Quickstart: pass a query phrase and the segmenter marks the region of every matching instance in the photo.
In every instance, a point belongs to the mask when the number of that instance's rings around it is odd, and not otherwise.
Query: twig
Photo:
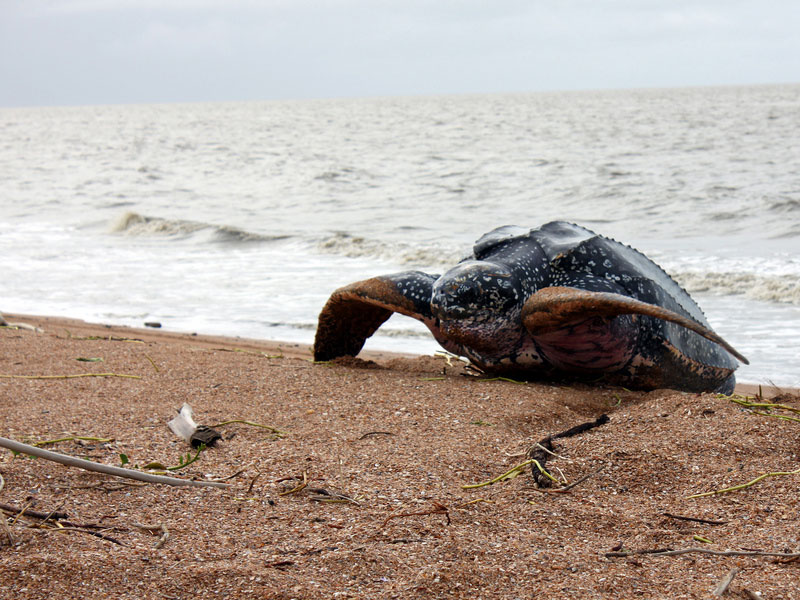
[[[80,373],[82,374],[59,375],[12,375],[0,374],[0,378],[34,380],[58,380],[79,378],[88,377],[111,377],[137,379],[142,379],[142,377],[137,375],[133,375],[113,373]]]
[[[719,597],[724,595],[727,591],[734,578],[738,574],[741,569],[737,567],[735,567],[728,572],[722,579],[717,586],[713,593],[713,596]]]
[[[233,348],[233,349],[221,347],[219,348],[213,348],[213,350],[218,351],[240,353],[250,354],[254,355],[261,356],[271,359],[284,358],[283,353],[274,355],[265,353],[267,352],[249,350],[240,348]]]
[[[112,537],[102,534],[102,533],[75,527],[66,527],[61,526],[57,527],[47,527],[42,529],[46,531],[72,531],[86,534],[123,546],[127,545]]]
[[[24,513],[32,504],[34,500],[28,500],[28,502],[19,511],[14,517],[11,524],[14,525]]]
[[[13,514],[17,514],[19,516],[28,516],[33,518],[45,520],[50,519],[66,519],[69,515],[65,513],[53,511],[49,513],[47,513],[31,510],[27,507],[21,508],[11,505],[3,503],[0,503],[0,510]]]
[[[371,431],[365,433],[358,438],[359,441],[364,439],[367,437],[374,435],[384,435],[391,436],[395,435],[394,433],[385,431]]]
[[[290,560],[279,560],[281,561],[276,561],[264,564],[264,566],[268,568],[274,568],[281,569],[285,567],[292,566],[296,563]]]
[[[527,458],[538,460],[541,468],[545,466],[550,455],[555,455],[553,441],[556,439],[561,439],[575,436],[609,422],[609,417],[604,414],[595,420],[578,425],[559,433],[545,437],[529,449],[527,453]],[[549,487],[550,483],[546,479],[541,476],[542,470],[540,467],[540,473],[533,471],[533,477],[535,482],[541,487]]]
[[[443,358],[446,362],[447,366],[452,367],[457,366],[451,361],[456,360],[461,361],[467,365],[465,366],[469,366],[469,362],[467,359],[446,351],[440,351],[442,350],[434,352],[433,356],[436,358]]]
[[[533,487],[527,488],[538,492],[555,494],[562,493],[566,493],[573,488],[597,474],[601,472],[609,465],[603,464],[600,468],[583,476],[571,483],[558,488],[539,488]]]
[[[300,491],[307,487],[308,483],[307,472],[304,471],[301,483],[295,487],[289,490],[279,493],[279,496],[283,496],[292,494]]]
[[[310,497],[310,500],[318,502],[329,503],[348,503],[360,506],[359,502],[352,498],[343,494],[332,492],[323,488],[308,488],[308,491],[318,495]]]
[[[564,457],[557,454],[540,443],[537,442],[534,446],[534,448],[537,448],[547,454],[555,458],[566,460],[568,460]]]
[[[107,531],[112,531],[125,532],[130,530],[128,528],[117,526],[102,525],[95,523],[77,523],[67,520],[59,520],[57,524],[66,527],[72,527],[86,529],[97,529]]]
[[[118,485],[112,486],[107,485],[111,482],[101,481],[89,485],[71,486],[71,489],[99,489],[104,492],[108,493],[125,489],[132,487],[139,487],[148,485],[144,482],[138,483],[127,481],[121,481]]]
[[[720,521],[704,519],[700,518],[690,517],[675,515],[667,512],[663,512],[662,515],[673,519],[694,522],[712,525],[723,525],[728,523],[725,521]]]
[[[776,408],[800,414],[800,409],[783,404],[775,403],[751,402],[746,399],[742,399],[734,397],[730,397],[730,401],[747,408]]]
[[[110,466],[53,452],[11,440],[0,436],[0,447],[4,447],[14,452],[26,454],[53,461],[68,466],[72,466],[91,471],[153,483],[158,483],[176,486],[191,486],[228,487],[228,484],[216,482],[189,480],[157,475],[153,475],[123,468]]]
[[[388,522],[393,519],[411,516],[422,516],[436,514],[445,514],[448,526],[451,522],[448,508],[439,502],[433,501],[434,508],[427,510],[403,513],[392,515],[386,518],[381,527],[385,527]]]
[[[232,474],[227,476],[218,478],[211,480],[212,481],[220,482],[229,480],[234,478],[243,473],[250,467],[255,463],[253,461],[246,466],[238,470]]]
[[[261,472],[257,471],[256,475],[253,477],[248,487],[246,494],[250,494],[252,491],[255,483],[258,478],[261,474]]]
[[[696,498],[716,495],[736,491],[747,488],[764,479],[771,477],[800,474],[800,467],[796,470],[787,472],[785,471],[773,472],[765,473],[746,483],[731,487],[692,495],[688,496],[687,499],[691,499]]]
[[[792,559],[800,557],[800,552],[796,553],[773,552],[753,551],[737,551],[733,550],[725,551],[719,551],[702,548],[693,547],[689,548],[675,550],[669,549],[620,551],[606,552],[605,555],[607,558],[624,557],[635,555],[670,556],[674,556],[695,553],[707,554],[717,556],[751,556],[772,557],[787,558]]]

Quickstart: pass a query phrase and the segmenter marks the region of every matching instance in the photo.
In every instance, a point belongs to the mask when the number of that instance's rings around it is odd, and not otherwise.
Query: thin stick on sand
[[[217,482],[182,479],[145,473],[123,468],[106,465],[42,449],[5,438],[0,437],[0,447],[4,447],[14,452],[31,455],[53,461],[64,465],[77,467],[86,470],[152,483],[157,483],[175,486],[202,486],[223,488],[229,485]]]

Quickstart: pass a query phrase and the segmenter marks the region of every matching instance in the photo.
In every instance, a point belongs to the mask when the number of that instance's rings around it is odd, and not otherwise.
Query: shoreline
[[[49,315],[34,315],[18,313],[1,313],[9,322],[21,322],[30,324],[44,330],[46,325],[68,330],[69,326],[78,327],[95,332],[94,335],[110,334],[109,332],[121,334],[127,332],[140,338],[155,341],[173,340],[186,342],[191,341],[204,345],[222,344],[240,346],[245,349],[261,351],[270,354],[285,353],[288,357],[309,359],[311,352],[311,345],[298,342],[281,341],[211,334],[179,332],[149,327],[136,327],[124,325],[111,325],[85,321],[81,319]],[[768,399],[784,393],[793,394],[800,394],[800,388],[773,386],[737,380],[735,394],[743,396],[759,396]],[[383,361],[399,358],[417,358],[430,355],[378,350],[362,350],[357,358],[362,360]]]
[[[314,365],[306,346],[87,323],[78,320],[13,314],[6,317],[43,328],[45,332],[0,328],[0,404],[5,438],[106,465],[181,478],[227,483],[225,488],[136,483],[0,449],[0,595],[27,600],[90,595],[119,598],[190,598],[217,595],[231,600],[442,597],[606,599],[641,597],[706,598],[735,566],[738,574],[730,589],[739,598],[749,589],[770,598],[795,596],[799,529],[794,500],[800,493],[797,457],[798,423],[740,405],[726,397],[661,390],[641,392],[576,384],[526,383],[465,377],[462,365],[437,357],[375,353]],[[166,426],[185,401],[193,407],[196,422],[217,428],[223,437],[215,446],[198,453]],[[555,454],[539,457],[561,488],[539,488],[529,463],[516,477],[489,483],[518,466],[548,437]],[[800,413],[800,395],[781,395],[780,404]],[[662,557],[649,552],[660,547],[686,551],[688,557]],[[570,437],[553,437],[588,423],[596,425]]]
[[[235,345],[246,349],[259,350],[272,355],[282,350],[289,358],[309,358],[311,353],[311,345],[298,342],[260,339],[231,335],[223,335],[175,331],[158,327],[134,326],[98,323],[77,318],[48,315],[36,315],[17,313],[1,313],[10,323],[19,322],[35,326],[47,331],[45,326],[69,331],[69,327],[80,328],[85,331],[91,331],[93,335],[129,334],[145,341],[164,341],[195,342],[201,345],[223,344],[228,346]],[[389,359],[395,357],[411,358],[419,355],[415,354],[391,351],[365,350],[358,357],[368,359]]]

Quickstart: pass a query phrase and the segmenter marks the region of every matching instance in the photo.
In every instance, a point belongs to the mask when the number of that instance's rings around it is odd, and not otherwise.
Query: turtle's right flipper
[[[427,324],[432,321],[430,303],[433,282],[439,277],[416,271],[409,271],[395,274],[377,277],[353,283],[334,291],[320,313],[313,351],[315,361],[326,361],[341,356],[354,356],[359,353],[367,339],[395,312],[415,318]]]
[[[539,290],[528,299],[522,311],[523,324],[534,338],[557,330],[592,317],[612,317],[622,315],[643,315],[677,324],[698,334],[720,346],[744,364],[749,364],[748,360],[716,333],[694,320],[657,305],[649,304],[630,297],[608,292],[596,292],[569,287],[547,287]]]

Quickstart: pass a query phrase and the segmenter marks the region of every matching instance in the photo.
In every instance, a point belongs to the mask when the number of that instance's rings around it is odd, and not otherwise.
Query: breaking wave
[[[800,305],[800,274],[759,274],[751,272],[722,271],[718,272],[683,271],[679,269],[672,275],[689,293],[711,293],[717,295],[743,296],[755,300],[777,303]],[[337,233],[324,239],[317,244],[317,250],[323,253],[336,254],[354,258],[365,257],[382,259],[398,264],[444,271],[463,258],[469,249],[457,250],[434,244],[415,245],[398,242],[385,242],[345,233]]]
[[[129,236],[186,238],[198,234],[204,234],[209,236],[209,241],[223,243],[256,242],[274,241],[290,237],[279,235],[271,236],[254,233],[235,227],[224,225],[216,225],[197,221],[174,219],[168,219],[143,215],[133,212],[126,212],[112,227],[110,232]]]
[[[338,232],[323,239],[317,243],[317,250],[322,253],[339,255],[355,258],[365,257],[376,258],[404,265],[420,267],[431,267],[439,269],[451,266],[462,258],[464,253],[436,244],[411,244],[400,242],[385,242],[342,232]]]
[[[136,236],[187,239],[211,243],[246,243],[291,240],[298,242],[308,250],[322,254],[378,260],[410,268],[417,268],[431,272],[442,272],[455,264],[469,252],[470,248],[458,248],[435,242],[410,243],[393,240],[381,240],[343,232],[332,233],[323,237],[305,238],[289,235],[264,235],[225,225],[217,225],[198,221],[161,218],[127,211],[112,227],[112,233],[128,236]],[[739,271],[727,269],[717,272],[696,271],[689,267],[671,269],[674,279],[690,293],[707,293],[722,296],[742,296],[754,300],[800,306],[800,275],[796,274],[753,272],[751,264],[750,269]]]
[[[763,301],[800,305],[800,276],[790,274],[784,275],[760,275],[752,273],[722,272],[711,273],[703,272],[684,272],[675,274],[674,278],[691,293],[698,292],[706,292],[718,295],[743,295],[748,298]]]

